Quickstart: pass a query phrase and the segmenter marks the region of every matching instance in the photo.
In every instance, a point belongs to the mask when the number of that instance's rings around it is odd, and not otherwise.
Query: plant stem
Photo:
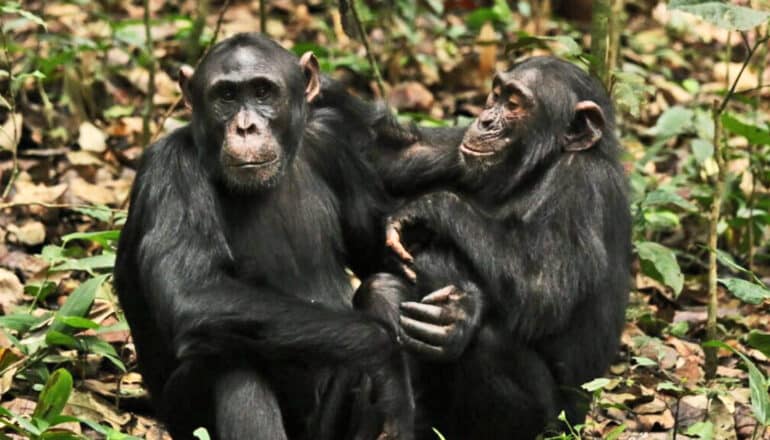
[[[351,0],[349,5],[350,5],[351,12],[358,32],[362,40],[368,60],[373,71],[378,88],[379,96],[384,98],[385,94],[385,85],[376,61],[373,54],[370,49],[367,33],[366,33],[357,10],[356,0]]]
[[[267,23],[266,25],[267,17],[267,10],[266,1],[264,0],[260,0],[259,4],[260,6],[260,32],[264,34],[268,33],[267,32]]]
[[[12,60],[8,50],[7,39],[5,32],[4,21],[0,19],[0,45],[2,48],[5,64],[8,74],[8,87],[9,95],[7,100],[9,107],[8,119],[10,119],[12,127],[11,152],[12,156],[12,166],[11,173],[9,180],[2,193],[1,199],[7,198],[19,173],[18,152],[18,143],[20,136],[18,124],[16,122],[16,106],[15,93],[13,89],[14,79]]]
[[[150,125],[153,109],[153,105],[155,90],[155,74],[156,62],[154,57],[152,36],[151,34],[150,11],[149,0],[144,0],[144,21],[146,45],[145,49],[148,60],[147,61],[148,76],[147,93],[143,115],[142,143],[143,147],[147,147],[151,139],[151,129]]]
[[[591,32],[591,53],[593,57],[591,64],[591,71],[606,87],[609,85],[608,48],[610,37],[610,32],[611,0],[594,0],[593,5]]]
[[[721,216],[721,206],[723,198],[725,179],[725,152],[723,148],[721,116],[732,97],[743,73],[750,62],[755,52],[769,37],[764,37],[756,42],[750,49],[736,77],[732,80],[732,84],[721,102],[715,102],[712,111],[714,126],[714,134],[713,138],[714,150],[713,155],[717,168],[717,172],[712,182],[714,190],[709,219],[708,246],[709,252],[707,321],[706,326],[707,340],[717,340],[718,295],[717,280],[718,273],[717,260],[718,238],[718,226]],[[705,347],[705,363],[704,370],[708,379],[712,379],[716,376],[717,360],[717,347]],[[728,54],[730,49],[729,41],[727,48]]]

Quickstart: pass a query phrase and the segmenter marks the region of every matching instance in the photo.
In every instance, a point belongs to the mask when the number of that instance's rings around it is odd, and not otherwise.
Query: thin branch
[[[754,46],[750,48],[748,53],[739,71],[728,92],[724,97],[716,112],[719,115],[721,115],[730,100],[735,93],[735,90],[742,75],[749,63],[754,54],[759,47],[770,39],[770,36],[766,36],[756,42]]]
[[[149,0],[144,0],[144,21],[146,45],[145,49],[148,60],[148,77],[147,94],[145,102],[145,107],[142,119],[142,146],[146,147],[151,139],[151,129],[150,125],[154,106],[155,85],[156,61],[154,56],[153,43],[151,32],[150,9]]]
[[[231,0],[226,0],[220,9],[215,27],[214,33],[211,41],[205,50],[203,54],[196,63],[196,67],[211,49],[218,39],[224,15],[230,4]],[[184,98],[180,95],[164,113],[160,120],[159,129],[152,138],[151,142],[155,142],[161,134],[162,128],[165,124],[165,123],[174,111],[178,108]]]
[[[52,209],[67,209],[71,210],[86,209],[95,209],[108,210],[114,213],[126,213],[126,209],[118,209],[99,207],[93,205],[83,204],[74,204],[50,203],[35,201],[27,201],[23,202],[16,202],[0,203],[0,210],[17,207],[36,206]]]
[[[265,0],[261,0],[259,1],[260,9],[260,32],[264,34],[268,33],[267,32],[267,9],[266,2]]]
[[[370,47],[368,40],[368,36],[364,28],[357,9],[355,0],[351,0],[349,5],[357,30],[361,38],[369,62],[374,74],[377,84],[380,97],[385,97],[385,85],[376,61]]]
[[[2,47],[3,54],[8,74],[8,88],[9,92],[8,103],[10,107],[8,116],[11,122],[12,128],[11,150],[12,156],[12,166],[10,178],[2,193],[2,199],[6,199],[19,173],[18,153],[19,129],[17,125],[15,116],[16,106],[15,94],[13,88],[14,79],[12,62],[10,54],[8,50],[7,39],[5,32],[4,20],[0,20],[0,44]]]

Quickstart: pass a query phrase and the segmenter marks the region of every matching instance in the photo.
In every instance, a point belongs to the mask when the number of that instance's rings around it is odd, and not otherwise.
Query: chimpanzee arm
[[[268,358],[293,358],[312,359],[322,362],[377,362],[388,357],[394,342],[385,326],[370,318],[352,311],[335,311],[303,299],[307,292],[282,292],[267,284],[245,283],[232,276],[232,259],[217,212],[216,199],[204,173],[199,170],[193,153],[146,158],[147,166],[140,170],[132,197],[132,208],[123,233],[119,258],[131,262],[137,273],[121,273],[122,277],[138,277],[140,290],[134,294],[144,295],[149,307],[147,319],[154,319],[158,328],[163,329],[175,355],[180,358],[197,355],[211,355],[246,351]]]
[[[505,307],[509,330],[526,340],[543,336],[545,332],[557,331],[569,322],[569,317],[576,306],[587,298],[588,294],[600,288],[610,269],[610,255],[614,255],[608,248],[604,226],[609,219],[606,214],[614,209],[625,209],[620,198],[616,201],[606,198],[600,193],[577,195],[568,191],[562,195],[546,194],[546,205],[538,205],[536,197],[532,199],[529,212],[518,218],[496,218],[483,214],[451,193],[435,193],[421,198],[404,208],[407,223],[421,224],[432,232],[436,243],[443,241],[454,244],[471,263],[474,269],[486,282],[485,290],[492,307]],[[542,325],[546,321],[554,326]]]
[[[466,127],[438,128],[428,128],[413,126],[406,127],[399,125],[392,116],[389,116],[375,126],[376,145],[370,152],[371,159],[389,190],[396,195],[412,195],[438,188],[453,187],[461,173],[460,147]]]

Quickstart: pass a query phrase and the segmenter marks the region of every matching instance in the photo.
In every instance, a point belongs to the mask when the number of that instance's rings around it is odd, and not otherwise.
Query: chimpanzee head
[[[506,170],[520,178],[529,171],[564,154],[573,154],[597,147],[601,149],[613,147],[612,142],[601,142],[603,138],[612,138],[611,124],[612,111],[609,99],[603,87],[586,73],[570,63],[550,57],[535,57],[518,64],[508,71],[496,75],[484,109],[467,131],[460,149],[462,158],[471,171]]]
[[[320,86],[318,62],[309,51],[299,59],[262,34],[251,33],[237,35],[215,45],[202,61],[195,72],[189,67],[180,69],[180,83],[186,104],[192,108],[192,125],[195,143],[201,157],[211,168],[215,176],[220,179],[231,189],[250,192],[266,189],[276,184],[285,170],[291,163],[300,145],[305,127],[308,103],[318,94]]]

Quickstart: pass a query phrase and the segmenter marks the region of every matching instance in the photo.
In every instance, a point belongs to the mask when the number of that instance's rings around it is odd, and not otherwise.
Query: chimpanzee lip
[[[472,148],[466,143],[462,143],[460,147],[461,150],[465,153],[476,156],[489,156],[495,154],[495,151],[483,151]]]
[[[234,163],[228,166],[232,168],[247,169],[264,167],[273,164],[279,160],[279,157],[277,157],[266,161],[256,162],[258,161],[242,162]]]

